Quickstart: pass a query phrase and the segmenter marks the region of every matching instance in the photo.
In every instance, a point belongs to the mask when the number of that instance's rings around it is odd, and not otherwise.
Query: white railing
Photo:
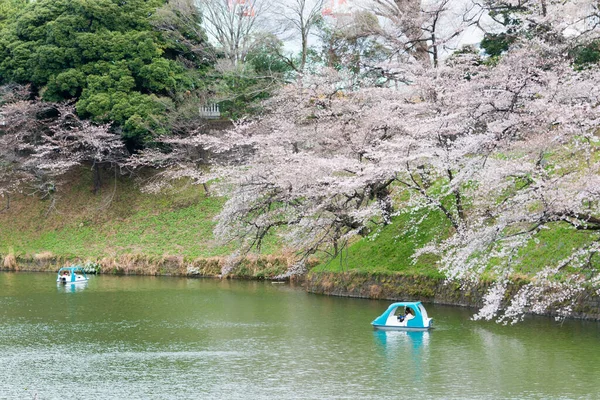
[[[211,119],[219,119],[221,115],[220,113],[219,106],[218,104],[213,104],[211,105],[201,106],[199,109],[200,116],[204,118]]]

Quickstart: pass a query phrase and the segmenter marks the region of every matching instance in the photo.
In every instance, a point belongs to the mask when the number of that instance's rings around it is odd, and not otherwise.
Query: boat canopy
[[[80,266],[68,266],[60,268],[57,274],[57,282],[64,283],[75,283],[84,282],[88,280],[85,270]]]
[[[67,267],[63,267],[59,269],[58,273],[59,275],[63,272],[76,273],[80,273],[84,275],[85,276],[86,274],[84,269],[80,266],[69,266]]]

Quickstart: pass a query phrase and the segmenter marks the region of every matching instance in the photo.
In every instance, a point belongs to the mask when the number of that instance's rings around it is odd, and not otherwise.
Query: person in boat
[[[411,309],[408,306],[407,308],[406,306],[404,315],[399,315],[398,317],[398,321],[401,322],[414,318],[414,316]]]

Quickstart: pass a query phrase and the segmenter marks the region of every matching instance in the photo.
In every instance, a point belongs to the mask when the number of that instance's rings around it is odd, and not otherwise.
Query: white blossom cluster
[[[97,125],[79,119],[75,114],[73,106],[68,104],[48,104],[37,101],[24,100],[17,96],[5,96],[3,100],[10,99],[0,108],[5,122],[0,133],[0,194],[4,196],[22,190],[25,182],[29,183],[35,192],[40,192],[42,197],[50,196],[55,190],[57,182],[56,178],[70,170],[74,166],[86,163],[93,166],[98,163],[118,164],[125,156],[126,151],[120,135],[110,132],[108,125]],[[24,89],[17,88],[12,91],[17,92]]]
[[[201,135],[193,139],[216,151],[230,151],[238,146],[248,149],[244,165],[215,168],[214,173],[222,173],[221,189],[230,197],[219,217],[215,234],[225,241],[239,240],[245,249],[259,246],[268,234],[277,231],[302,258],[321,250],[338,257],[355,235],[366,235],[379,225],[390,223],[392,215],[405,212],[422,216],[414,211],[439,212],[452,224],[453,234],[444,240],[424,246],[414,257],[431,251],[440,257],[439,267],[450,279],[473,280],[490,273],[498,278],[477,317],[516,321],[526,312],[546,312],[555,306],[559,315],[568,314],[586,284],[598,283],[597,273],[588,267],[597,248],[600,225],[600,165],[598,131],[600,120],[600,74],[597,68],[578,71],[569,63],[567,46],[538,40],[522,40],[494,66],[482,63],[476,55],[458,55],[439,68],[421,70],[406,91],[377,87],[344,87],[345,78],[329,70],[287,87],[266,105],[270,111],[258,120],[244,123],[222,137]],[[511,299],[506,299],[510,278],[524,250],[540,231],[562,222],[589,236],[586,247],[575,250],[567,263],[548,266]],[[409,193],[409,197],[400,202],[394,199],[394,193]],[[593,275],[593,279],[582,280],[584,274]],[[418,229],[418,219],[411,229]]]

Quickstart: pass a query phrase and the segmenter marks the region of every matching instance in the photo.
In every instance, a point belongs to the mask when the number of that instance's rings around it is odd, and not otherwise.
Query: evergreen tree
[[[200,19],[193,6],[183,11],[174,9],[162,0],[44,0],[29,2],[19,10],[14,9],[23,0],[12,0],[0,10],[0,83],[14,82],[31,85],[34,94],[48,101],[75,100],[78,115],[98,123],[110,122],[120,131],[131,147],[142,145],[154,135],[167,131],[165,114],[185,100],[185,96],[200,88],[202,82],[196,68],[205,66],[206,62],[196,50],[204,45],[205,38],[200,29],[188,29],[172,34],[185,24],[199,26]],[[160,29],[167,22],[171,29]],[[177,3],[191,3],[185,0]]]

